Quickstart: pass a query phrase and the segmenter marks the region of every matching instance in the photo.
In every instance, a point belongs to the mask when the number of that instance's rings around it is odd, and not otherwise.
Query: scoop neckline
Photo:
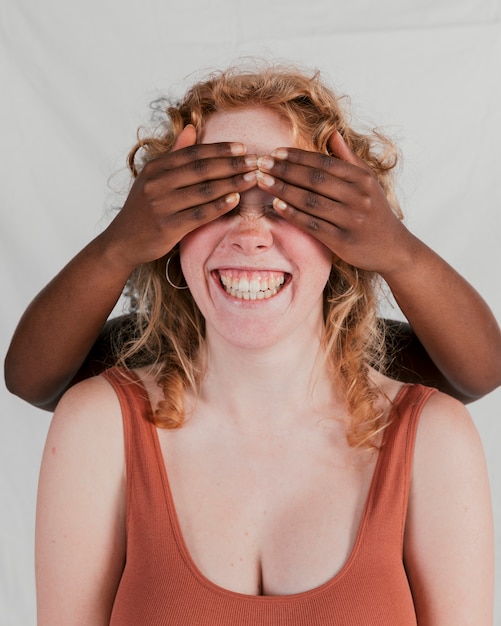
[[[323,583],[310,589],[292,594],[278,595],[261,595],[247,594],[227,589],[210,580],[200,569],[192,557],[185,540],[178,516],[158,435],[158,427],[152,422],[153,410],[147,390],[139,376],[134,372],[137,383],[144,393],[148,411],[148,422],[151,430],[157,461],[159,468],[167,510],[178,551],[191,575],[195,577],[199,583],[213,592],[226,597],[257,603],[284,603],[304,600],[325,592],[340,582],[349,572],[357,558],[363,542],[364,534],[380,471],[383,457],[382,452],[390,427],[393,422],[394,412],[411,387],[409,383],[403,384],[398,391],[391,403],[391,407],[388,415],[389,427],[385,430],[380,448],[377,453],[377,457],[354,543],[347,559],[338,571],[329,579]]]

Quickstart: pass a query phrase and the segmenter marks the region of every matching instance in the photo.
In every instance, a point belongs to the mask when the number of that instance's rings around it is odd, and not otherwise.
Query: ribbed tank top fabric
[[[103,374],[113,387],[120,401],[123,417],[126,463],[126,561],[115,599],[109,626],[416,626],[417,622],[411,593],[403,562],[403,540],[416,429],[421,409],[433,390],[419,385],[405,385],[396,398],[378,457],[356,540],[347,562],[333,578],[317,588],[293,595],[279,596],[252,596],[226,590],[211,582],[200,572],[190,556],[179,525],[156,429],[151,420],[152,410],[145,388],[130,372],[124,374],[116,367]]]

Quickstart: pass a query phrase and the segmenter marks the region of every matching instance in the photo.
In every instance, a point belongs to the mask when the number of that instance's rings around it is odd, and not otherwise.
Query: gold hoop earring
[[[170,286],[177,290],[184,290],[189,288],[187,284],[185,286],[179,285],[174,284],[170,278],[169,273],[169,265],[172,259],[176,254],[179,256],[179,251],[177,250],[172,253],[171,253],[167,259],[166,263],[165,272],[166,279]]]

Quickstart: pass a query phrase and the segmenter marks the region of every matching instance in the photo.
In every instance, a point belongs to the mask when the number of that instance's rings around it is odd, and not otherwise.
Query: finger
[[[244,174],[256,170],[257,156],[253,155],[236,156],[232,154],[232,144],[196,144],[188,146],[162,156],[147,163],[140,174],[140,178],[155,191],[160,188],[162,194],[168,194],[173,190],[220,178],[227,178],[240,173]]]
[[[334,131],[330,137],[328,141],[328,145],[332,153],[340,159],[347,162],[351,163],[354,165],[358,165],[358,158],[351,150],[344,140],[341,135],[338,131]]]
[[[311,169],[310,178],[311,176],[310,187],[318,184],[322,179],[323,174],[327,173],[341,181],[352,183],[357,182],[360,176],[360,168],[352,163],[343,160],[333,155],[294,148],[280,148],[273,151],[270,157],[263,157],[258,160],[258,167],[264,171],[268,170],[274,175],[289,180],[290,176],[297,170],[290,168],[290,164],[300,165]]]
[[[216,200],[185,209],[170,216],[169,223],[169,229],[177,234],[177,240],[180,241],[186,234],[219,218],[230,212],[237,207],[240,201],[240,193],[233,192]]]
[[[312,166],[295,163],[289,160],[274,160],[269,157],[258,159],[258,185],[274,195],[302,210],[313,212],[317,210],[326,211],[333,208],[330,204],[335,203],[345,204],[355,199],[355,188],[353,184],[319,167]],[[320,164],[316,157],[323,157],[327,155],[318,155],[311,153],[307,160],[316,165]],[[301,160],[306,160],[303,154]],[[327,158],[333,160],[332,156]]]
[[[337,229],[341,227],[345,210],[344,205],[336,201],[311,192],[311,191],[295,187],[273,178],[269,174],[258,173],[258,186],[265,189],[270,194],[274,196],[273,206],[279,214],[293,222],[297,221],[300,228],[307,231],[314,236],[317,230],[326,230],[328,224]]]
[[[172,192],[169,204],[176,211],[180,211],[188,209],[198,210],[199,207],[203,207],[211,203],[217,202],[233,194],[239,194],[256,186],[256,171],[225,178],[213,179],[207,180],[191,185],[176,189]],[[217,205],[221,208],[224,205]]]
[[[322,243],[332,251],[336,253],[340,246],[346,237],[346,232],[333,222],[325,220],[317,216],[300,210],[278,198],[274,198],[273,205],[277,214],[284,218],[304,232],[315,238]]]
[[[170,171],[171,177],[175,177],[180,181],[175,187],[181,187],[196,184],[200,182],[207,181],[207,182],[230,177],[239,174],[245,174],[257,170],[257,155],[246,155],[244,156],[220,157],[213,157],[197,159],[178,166]],[[255,175],[252,179],[255,183]]]
[[[233,192],[242,192],[256,186],[256,176],[257,172],[255,168],[256,158],[242,157],[232,157],[230,158],[217,158],[197,160],[167,171],[163,170],[155,173],[147,172],[143,180],[143,192],[148,199],[155,204],[169,205],[172,211],[180,210],[209,202]]]
[[[367,213],[372,214],[372,195],[368,194],[361,196],[357,186],[344,182],[338,183],[338,189],[334,192],[331,188],[328,193],[322,194],[303,187],[298,187],[279,179],[276,179],[269,174],[258,171],[258,186],[276,198],[275,207],[287,211],[287,215],[294,216],[301,221],[303,231],[307,230],[311,234],[320,229],[327,234],[322,235],[322,241],[331,247],[328,243],[330,236],[337,236],[338,230],[347,233],[356,231],[362,223],[367,222]]]
[[[223,157],[238,157],[246,154],[246,146],[239,142],[222,142],[210,144],[198,144],[196,143],[185,145],[174,150],[163,154],[150,162],[153,170],[168,170],[194,161],[212,158]],[[190,135],[192,131],[188,129],[183,137],[179,136],[183,144],[190,140]]]
[[[233,188],[226,189],[225,193],[243,190],[236,187],[236,183],[240,184],[242,175],[250,174],[250,181],[255,185],[256,181],[255,175],[257,159],[256,155],[244,155],[246,156],[216,157],[192,160],[184,163],[183,158],[176,168],[170,161],[171,167],[165,167],[169,164],[165,161],[159,164],[155,161],[151,161],[146,164],[140,174],[137,184],[141,186],[144,194],[153,201],[166,199],[178,190],[194,186],[205,185],[209,194],[212,184],[219,179],[234,179]],[[173,155],[182,153],[185,149],[178,149]]]
[[[347,144],[339,131],[335,131],[328,140],[328,145],[332,153],[333,154],[343,161],[364,169],[369,170],[369,168],[365,161],[358,156]]]
[[[191,124],[188,124],[181,132],[176,139],[172,148],[171,147],[171,152],[184,148],[191,145],[195,144],[197,139],[195,127]]]

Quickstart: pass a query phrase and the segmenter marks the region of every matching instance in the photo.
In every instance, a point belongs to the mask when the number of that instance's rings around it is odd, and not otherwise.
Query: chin
[[[215,328],[214,332],[225,341],[224,342],[231,345],[236,349],[254,351],[269,349],[279,345],[282,341],[284,337],[283,328],[280,332],[276,326],[274,329],[258,324],[251,324],[240,327],[236,324],[230,328]]]

